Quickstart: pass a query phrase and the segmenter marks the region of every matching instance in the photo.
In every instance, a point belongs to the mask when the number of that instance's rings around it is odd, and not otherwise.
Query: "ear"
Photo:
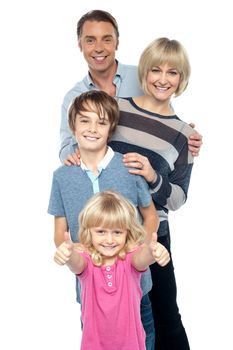
[[[118,50],[119,40],[117,38],[116,49],[117,50]]]
[[[78,41],[78,46],[81,52],[82,52],[82,47],[80,39]]]

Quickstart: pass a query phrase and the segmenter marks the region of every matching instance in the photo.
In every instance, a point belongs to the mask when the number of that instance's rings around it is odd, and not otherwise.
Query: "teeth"
[[[155,87],[160,91],[167,91],[168,89],[169,88],[161,87]]]
[[[95,59],[99,61],[102,61],[106,58],[103,56],[100,57],[99,55],[98,57],[94,57]]]
[[[92,141],[98,140],[96,139],[98,138],[94,137],[87,136],[86,139]]]

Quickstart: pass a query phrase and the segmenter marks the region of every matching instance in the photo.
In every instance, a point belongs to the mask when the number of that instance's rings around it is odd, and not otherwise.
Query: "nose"
[[[160,79],[159,80],[162,85],[165,85],[167,81],[166,74],[166,72],[161,72],[160,77]]]
[[[108,244],[112,244],[113,242],[112,233],[109,232],[106,237],[106,241]]]
[[[102,52],[104,50],[102,41],[96,41],[95,44],[95,51],[98,53]]]
[[[90,123],[89,127],[89,131],[92,133],[96,133],[96,131],[97,127],[95,122],[91,122],[93,123]]]

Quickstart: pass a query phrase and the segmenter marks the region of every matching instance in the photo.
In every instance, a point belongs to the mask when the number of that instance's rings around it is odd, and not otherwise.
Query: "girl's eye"
[[[174,76],[178,74],[178,72],[176,71],[170,71],[169,73],[170,75],[174,75]]]
[[[116,231],[113,233],[117,236],[121,235],[122,233],[122,231]]]

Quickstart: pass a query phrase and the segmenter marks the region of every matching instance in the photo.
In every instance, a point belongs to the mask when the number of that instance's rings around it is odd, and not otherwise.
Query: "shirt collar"
[[[114,77],[113,81],[114,81],[116,77],[124,78],[124,77],[126,73],[125,68],[124,70],[124,65],[119,62],[117,61],[119,60],[116,60],[117,66],[117,70]],[[88,75],[86,77],[88,86],[92,87],[96,87],[96,86],[91,77],[90,72],[88,72]]]
[[[100,172],[108,166],[108,165],[112,159],[114,155],[114,152],[111,147],[108,146],[107,152],[106,153],[104,157],[100,162],[97,167],[99,172]],[[81,159],[81,163],[80,165],[82,169],[82,170],[86,171],[90,171],[89,170],[86,166],[82,161]]]

